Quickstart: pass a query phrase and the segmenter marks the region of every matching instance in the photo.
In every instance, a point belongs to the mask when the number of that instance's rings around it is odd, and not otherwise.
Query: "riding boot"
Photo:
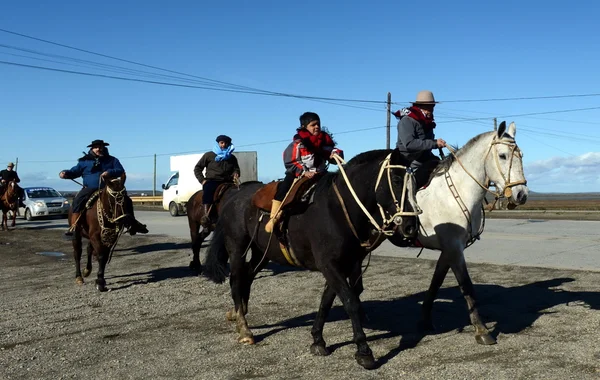
[[[265,230],[268,234],[273,232],[274,225],[275,226],[279,220],[281,216],[281,212],[280,210],[282,202],[281,201],[273,200],[270,214],[270,218],[266,225],[265,226]]]
[[[209,215],[211,207],[211,204],[203,204],[203,214],[200,220],[200,224],[204,227],[207,228],[211,223],[210,217]]]
[[[73,212],[71,215],[70,222],[70,226],[68,230],[66,231],[64,235],[67,236],[73,236],[73,231],[75,230],[76,226],[77,223],[81,213],[79,212]]]
[[[145,234],[149,232],[146,225],[141,223],[136,219],[134,217],[131,225],[128,231],[131,236],[133,236],[139,233]]]

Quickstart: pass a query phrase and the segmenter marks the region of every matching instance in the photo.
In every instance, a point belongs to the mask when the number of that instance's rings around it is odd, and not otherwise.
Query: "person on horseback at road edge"
[[[318,114],[311,112],[306,112],[299,117],[300,125],[297,129],[292,141],[287,147],[283,153],[283,159],[286,170],[286,174],[284,180],[277,185],[277,190],[273,200],[270,215],[270,219],[265,226],[265,231],[271,233],[274,227],[281,217],[280,207],[286,195],[291,188],[296,178],[302,176],[311,178],[317,175],[321,175],[327,172],[327,162],[334,152],[343,158],[343,151],[335,147],[335,143],[329,134],[321,130],[320,118]]]
[[[20,183],[20,179],[17,173],[14,169],[14,163],[8,162],[7,169],[0,171],[0,197],[4,193],[6,185],[10,182],[14,180],[16,184]],[[26,208],[25,204],[23,203],[24,191],[21,187],[17,185],[16,190],[19,197],[18,201],[19,203],[19,207]]]
[[[446,147],[446,142],[440,138],[436,139],[433,131],[436,125],[433,114],[434,108],[437,103],[432,92],[425,90],[419,92],[411,107],[396,111],[394,114],[399,120],[397,128],[398,130],[398,138],[396,148],[408,159],[412,161],[410,167],[415,172],[416,188],[418,189],[426,184],[432,171],[440,159],[432,153],[433,149]]]
[[[212,206],[214,202],[215,191],[220,184],[225,183],[232,183],[239,180],[240,172],[240,168],[236,157],[232,155],[235,148],[230,137],[225,135],[219,135],[216,139],[216,143],[212,151],[204,154],[197,163],[194,169],[194,173],[197,179],[202,185],[203,194],[202,199],[204,210],[204,214],[201,219],[201,224],[206,227],[211,224],[216,222],[215,217],[215,211]],[[206,174],[202,173],[206,168]]]
[[[106,147],[110,145],[102,140],[94,140],[91,144],[87,146],[91,149],[84,156],[79,159],[77,164],[70,169],[61,171],[59,175],[61,179],[75,179],[81,177],[83,178],[83,188],[78,192],[73,201],[72,210],[73,227],[84,209],[86,202],[95,191],[105,187],[104,179],[107,177],[115,178],[120,176],[124,173],[124,169],[118,159],[110,155]],[[129,229],[129,234],[134,235],[137,233],[147,233],[148,230],[145,225],[136,220],[134,216],[133,203],[127,194],[125,194],[124,211],[132,217],[133,222]],[[64,235],[71,236],[74,234],[70,228]]]

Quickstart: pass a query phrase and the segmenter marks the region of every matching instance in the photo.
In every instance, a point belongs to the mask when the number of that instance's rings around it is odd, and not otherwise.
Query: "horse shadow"
[[[59,224],[53,223],[49,220],[45,220],[43,221],[29,221],[25,223],[18,224],[21,228],[29,230],[36,230],[57,229],[63,229],[65,230],[69,227],[67,222]]]
[[[184,243],[164,242],[159,243],[152,243],[144,245],[141,245],[129,248],[123,248],[115,249],[115,251],[123,252],[126,251],[131,251],[131,253],[125,253],[120,256],[127,256],[143,254],[153,252],[172,250],[185,249],[191,249],[191,243]]]
[[[475,285],[475,289],[479,302],[479,312],[486,323],[497,322],[490,334],[496,337],[500,334],[516,334],[532,326],[535,321],[543,315],[556,312],[546,310],[561,304],[585,304],[589,309],[600,310],[600,292],[572,291],[555,288],[576,280],[569,277],[561,277],[510,287],[489,284]],[[362,327],[381,332],[368,335],[368,341],[393,338],[400,338],[399,345],[378,360],[378,367],[382,366],[404,350],[416,347],[427,334],[417,328],[421,315],[421,304],[427,292],[421,292],[416,294],[391,300],[368,300],[361,303],[367,315]],[[456,330],[460,332],[471,326],[466,309],[466,302],[457,286],[439,290],[433,312],[435,330],[432,334],[442,334]],[[291,328],[312,326],[316,313],[311,313],[285,320],[276,324],[268,324],[252,327],[256,329],[271,329],[263,333],[254,335],[257,343],[281,331]],[[349,319],[343,308],[340,304],[332,308],[327,323]],[[327,347],[332,351],[354,342],[349,340]]]
[[[180,279],[190,277],[197,277],[197,274],[192,271],[186,266],[176,267],[159,268],[144,272],[139,272],[121,275],[107,276],[106,279],[111,281],[111,285],[110,290],[113,291],[125,289],[137,285],[142,285],[174,279]]]

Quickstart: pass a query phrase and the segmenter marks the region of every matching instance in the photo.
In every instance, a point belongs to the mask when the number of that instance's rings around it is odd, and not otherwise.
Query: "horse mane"
[[[362,164],[369,163],[376,161],[382,161],[386,156],[390,154],[393,150],[389,149],[381,149],[377,150],[374,150],[363,152],[355,156],[344,164],[344,169],[348,169]],[[330,188],[334,180],[341,174],[339,170],[335,172],[329,172],[324,175],[318,182],[315,191],[318,192]]]
[[[451,146],[456,152],[456,156],[452,154],[448,155],[440,161],[434,170],[431,176],[438,176],[448,171],[449,169],[456,159],[457,155],[459,158],[464,152],[466,150],[477,143],[483,138],[490,134],[496,132],[484,132],[470,139],[464,146],[460,148],[457,146]]]

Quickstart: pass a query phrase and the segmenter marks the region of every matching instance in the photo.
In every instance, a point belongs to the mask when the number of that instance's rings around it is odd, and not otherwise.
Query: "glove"
[[[336,155],[340,156],[343,160],[344,156],[343,150],[336,148],[334,148],[331,153],[332,155],[334,154],[338,154]]]

